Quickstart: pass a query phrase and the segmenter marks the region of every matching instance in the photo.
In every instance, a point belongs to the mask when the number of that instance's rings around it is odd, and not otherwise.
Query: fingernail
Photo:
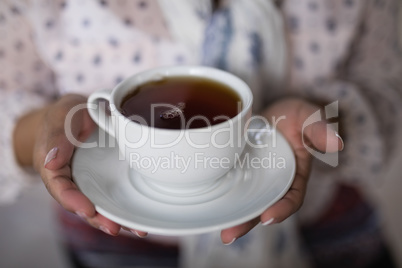
[[[131,232],[140,238],[144,238],[148,235],[141,235],[135,230],[130,230]]]
[[[226,246],[233,244],[236,240],[237,238],[236,237],[232,239],[233,240],[228,243],[224,243],[224,245],[228,245]]]
[[[44,164],[45,168],[46,166],[46,165],[50,163],[51,161],[57,157],[58,149],[59,148],[55,147],[51,149],[46,156]]]
[[[338,139],[341,144],[341,148],[340,151],[343,151],[344,147],[344,142],[340,135],[338,134],[340,133],[335,132],[335,135]]]
[[[79,211],[77,211],[74,213],[80,217],[80,218],[84,219],[84,220],[88,218],[87,214],[83,212]]]
[[[104,227],[105,226],[100,226],[99,229],[105,233],[109,235],[113,235],[108,228]]]
[[[262,223],[263,226],[266,226],[272,224],[274,222],[274,218],[272,218],[267,221]]]

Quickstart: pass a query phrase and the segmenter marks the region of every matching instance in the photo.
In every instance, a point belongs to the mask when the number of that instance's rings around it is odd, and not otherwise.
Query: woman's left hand
[[[275,128],[280,131],[287,140],[292,148],[296,159],[296,171],[294,180],[288,192],[276,203],[264,211],[259,217],[237,226],[222,230],[221,235],[221,239],[224,244],[231,244],[238,238],[246,234],[261,222],[264,226],[276,223],[280,223],[297,211],[302,205],[306,191],[310,170],[312,156],[307,150],[302,139],[302,135],[304,135],[304,141],[308,143],[308,146],[313,147],[319,151],[334,152],[341,151],[344,145],[342,140],[338,133],[334,130],[327,130],[327,122],[324,120],[313,124],[303,129],[303,125],[307,118],[321,108],[302,99],[285,99],[277,102],[267,108],[263,114],[268,120],[277,119],[282,116],[286,118],[279,121]]]

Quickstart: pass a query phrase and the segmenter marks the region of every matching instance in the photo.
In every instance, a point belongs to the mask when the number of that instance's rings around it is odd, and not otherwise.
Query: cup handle
[[[104,105],[99,105],[99,100],[107,100],[110,104],[111,92],[113,92],[109,89],[101,89],[91,94],[88,99],[87,104],[88,113],[96,124],[110,135],[115,137],[115,133],[114,128],[112,122],[112,116],[106,110]]]

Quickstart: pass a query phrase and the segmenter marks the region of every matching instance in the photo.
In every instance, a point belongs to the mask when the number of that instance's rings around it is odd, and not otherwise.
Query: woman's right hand
[[[96,212],[94,205],[90,201],[78,188],[73,182],[71,172],[71,161],[75,148],[66,135],[65,126],[65,122],[67,115],[71,109],[79,105],[85,104],[87,100],[84,96],[71,94],[61,98],[56,102],[42,109],[22,117],[17,124],[14,133],[14,145],[17,157],[21,165],[27,166],[32,165],[41,176],[47,190],[57,202],[67,210],[76,214],[88,222],[92,226],[101,230],[110,235],[116,235],[119,233],[121,226]],[[95,128],[95,124],[90,117],[86,109],[78,109],[71,120],[71,133],[76,140],[81,141],[86,140]],[[142,238],[147,233],[136,230],[130,230]]]

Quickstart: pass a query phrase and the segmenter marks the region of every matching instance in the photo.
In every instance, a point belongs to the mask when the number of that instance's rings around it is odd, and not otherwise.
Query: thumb
[[[46,156],[43,162],[44,167],[51,170],[56,170],[70,163],[72,156],[74,152],[75,146],[79,146],[80,142],[88,138],[96,126],[91,119],[86,109],[82,110],[78,110],[69,121],[65,118],[52,126],[52,129],[47,136],[46,143]]]
[[[324,120],[313,123],[303,129],[303,135],[304,141],[307,145],[311,145],[319,151],[329,153],[333,152],[342,151],[344,147],[344,143],[343,140],[339,134],[334,128],[332,124],[328,124],[328,122]]]
[[[59,135],[52,137],[49,141],[47,148],[47,153],[45,158],[43,164],[46,169],[53,170],[57,170],[70,163],[71,158],[74,151],[74,146],[67,138],[64,134],[59,134]]]

